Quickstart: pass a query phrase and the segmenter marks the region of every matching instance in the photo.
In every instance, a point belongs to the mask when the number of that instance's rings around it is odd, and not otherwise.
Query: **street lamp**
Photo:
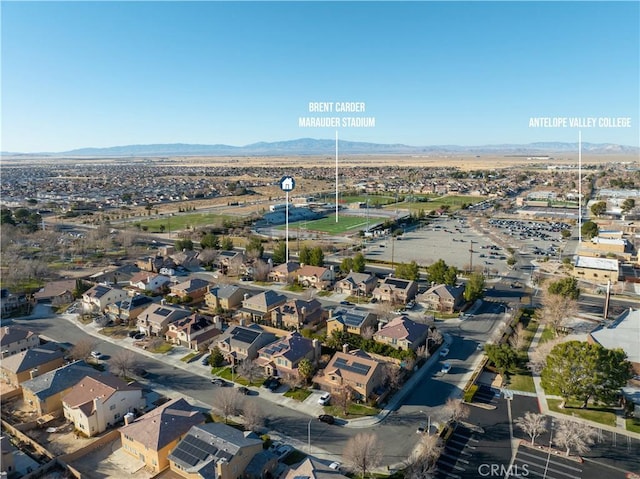
[[[545,466],[543,477],[543,479],[546,479],[547,472],[550,460],[552,443],[552,438],[554,422],[552,418],[551,423],[550,434],[549,447],[548,454]]]
[[[421,410],[420,409],[420,413],[427,415],[427,428],[426,430],[428,435],[430,435],[430,431],[431,421],[430,415],[429,415],[425,412]]]
[[[308,454],[311,454],[311,444],[310,446],[311,440],[311,424],[313,420],[314,419],[310,419],[308,423],[308,445],[307,450],[308,448]]]

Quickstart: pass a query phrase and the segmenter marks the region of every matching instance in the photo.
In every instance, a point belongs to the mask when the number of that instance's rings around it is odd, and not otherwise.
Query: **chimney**
[[[342,347],[342,352],[346,354],[347,353],[349,352],[349,345],[348,343],[344,343]]]
[[[30,377],[30,379],[33,379],[38,376],[38,369],[37,367],[29,371]]]
[[[301,314],[304,319],[306,316],[306,308],[304,305],[301,309]]]
[[[246,319],[243,317],[241,317],[239,321],[239,325],[242,326],[246,326]]]
[[[321,355],[321,345],[318,339],[314,338],[312,341],[312,345],[314,353],[314,360],[316,361],[320,359]]]
[[[166,299],[164,298],[162,298],[160,302],[161,305],[166,305]]]
[[[128,413],[124,415],[124,422],[125,426],[128,425],[132,422],[135,417],[134,413],[130,412],[128,412]]]
[[[245,301],[250,297],[248,293],[245,293],[243,296],[243,300],[245,300]]]

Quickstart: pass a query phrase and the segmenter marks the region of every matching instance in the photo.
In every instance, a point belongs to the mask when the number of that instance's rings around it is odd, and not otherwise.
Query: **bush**
[[[464,393],[463,400],[466,402],[472,402],[474,396],[478,389],[478,385],[474,384],[468,388]]]

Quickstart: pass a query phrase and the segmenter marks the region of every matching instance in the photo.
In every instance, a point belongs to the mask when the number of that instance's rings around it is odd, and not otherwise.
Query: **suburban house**
[[[176,266],[180,266],[188,270],[191,270],[200,267],[201,263],[198,252],[194,250],[185,250],[183,251],[177,252],[169,254],[170,258],[174,262]]]
[[[209,288],[210,284],[208,281],[196,278],[194,278],[177,284],[170,287],[170,293],[182,300],[191,299],[191,302],[198,302],[202,301]]]
[[[40,338],[36,333],[16,326],[2,326],[0,329],[0,358],[5,358],[12,355],[40,345]]]
[[[2,288],[0,291],[0,312],[3,314],[8,314],[25,306],[29,304],[29,300],[25,294],[16,294],[11,292],[6,288]]]
[[[272,319],[272,311],[287,302],[287,297],[272,290],[267,290],[247,298],[242,302],[242,306],[239,310],[241,317],[257,322],[265,321],[270,323]]]
[[[429,325],[418,323],[405,316],[397,316],[388,323],[380,327],[373,337],[375,341],[390,345],[395,349],[406,350],[410,349],[415,351],[421,346],[426,346],[426,341],[429,331]]]
[[[602,324],[598,326],[590,332],[587,338],[587,342],[598,344],[608,349],[621,348],[627,355],[627,359],[631,363],[636,375],[640,375],[640,309],[635,309],[629,308],[617,317],[614,321]]]
[[[193,312],[191,315],[177,320],[168,325],[168,330],[165,334],[166,341],[172,344],[183,346],[196,351],[205,349],[208,344],[217,336],[221,334],[222,322],[220,318],[216,317],[218,320],[217,324],[212,317]]]
[[[53,307],[72,303],[75,299],[74,294],[77,284],[76,280],[60,280],[58,281],[53,281],[46,283],[44,287],[33,295],[36,301],[49,301]]]
[[[272,322],[277,328],[292,329],[299,329],[306,325],[312,325],[320,323],[325,318],[325,313],[321,303],[315,299],[308,300],[296,299],[291,299],[282,305],[274,309],[272,313]]]
[[[16,471],[15,459],[14,455],[19,451],[11,442],[9,436],[3,434],[0,438],[0,473],[2,473],[2,477],[11,477],[15,475]]]
[[[108,305],[126,299],[128,296],[128,292],[122,289],[103,284],[98,284],[83,293],[81,301],[84,311],[88,311],[101,312],[105,310]]]
[[[106,311],[107,315],[117,322],[128,323],[134,323],[138,316],[148,307],[153,303],[153,299],[145,295],[137,294],[135,296],[113,303],[107,306]]]
[[[294,273],[297,279],[298,283],[306,287],[312,287],[319,290],[326,290],[332,287],[335,281],[335,272],[333,267],[321,267],[319,266],[303,265]]]
[[[88,437],[100,434],[112,426],[123,420],[124,415],[135,410],[145,410],[145,400],[140,386],[130,385],[118,377],[109,375],[100,377],[87,376],[71,388],[69,392],[62,397],[64,416]]]
[[[297,368],[300,361],[305,358],[314,363],[319,359],[321,350],[319,341],[305,338],[298,332],[292,332],[285,336],[264,346],[258,351],[258,357],[255,362],[264,369],[265,375],[298,378]]]
[[[353,390],[357,399],[364,400],[368,399],[378,387],[382,385],[385,379],[384,368],[383,364],[373,359],[367,354],[359,349],[349,352],[336,352],[325,368],[317,373],[312,380],[321,389],[333,393],[337,393],[347,387]]]
[[[76,384],[86,376],[99,376],[108,375],[108,373],[102,373],[91,367],[82,361],[76,361],[49,372],[45,373],[23,382],[22,386],[24,403],[29,406],[27,407],[41,416],[47,414],[54,414],[62,411],[62,398]]]
[[[290,261],[273,267],[269,273],[268,277],[269,281],[281,283],[287,283],[295,277],[295,272],[300,268],[300,264],[298,262]]]
[[[158,273],[162,268],[173,269],[177,266],[171,258],[165,258],[160,255],[143,258],[137,261],[136,260],[136,265],[139,269],[147,272]]]
[[[137,321],[137,326],[140,332],[144,333],[148,336],[159,336],[163,337],[168,330],[170,324],[191,314],[189,310],[160,303],[162,304],[153,304],[146,308],[143,312],[139,314]]]
[[[329,312],[329,317],[327,320],[327,336],[330,337],[334,331],[344,332],[361,335],[366,328],[370,328],[372,332],[376,330],[377,322],[377,316],[369,310],[352,306],[340,306]]]
[[[0,375],[5,382],[16,387],[21,383],[27,380],[56,369],[64,365],[64,354],[58,344],[54,343],[47,343],[4,358],[0,364]]]
[[[433,286],[423,293],[417,296],[416,300],[425,306],[426,309],[443,312],[452,313],[464,303],[464,295],[465,285],[452,286],[443,284]]]
[[[121,438],[122,447],[125,452],[144,462],[145,466],[156,473],[166,469],[169,465],[168,456],[170,452],[193,426],[204,423],[205,417],[202,413],[189,404],[184,398],[177,398],[166,403],[130,422],[125,417],[125,425],[119,429]]]
[[[314,458],[308,456],[307,458],[295,467],[291,467],[283,478],[284,479],[346,479],[347,476],[343,475],[339,470],[331,468],[325,463],[323,463]]]
[[[616,259],[582,256],[577,256],[574,267],[571,274],[581,280],[604,285],[610,281],[614,284],[618,283],[619,275],[619,261]]]
[[[254,456],[263,451],[262,440],[253,433],[245,433],[225,424],[212,422],[193,426],[171,452],[168,457],[171,470],[179,475],[188,479],[237,479],[244,476],[245,470]]]
[[[374,274],[368,273],[359,273],[351,271],[345,278],[336,282],[334,289],[337,293],[346,293],[352,296],[368,297],[373,291],[377,285],[378,279]]]
[[[219,252],[219,263],[221,272],[226,275],[236,276],[240,274],[242,270],[245,260],[244,255],[241,251],[231,250],[224,250]]]
[[[373,291],[371,296],[382,302],[388,302],[392,304],[405,304],[416,296],[418,288],[415,281],[392,277],[385,277]]]
[[[233,325],[222,334],[215,338],[209,347],[211,351],[217,346],[224,356],[226,361],[233,364],[246,359],[252,360],[258,356],[259,349],[268,344],[276,340],[275,334],[265,332],[261,327],[256,324],[250,324],[249,326]]]
[[[144,271],[141,271],[132,277],[129,282],[131,286],[141,291],[160,292],[163,287],[168,286],[170,279],[168,276]]]
[[[210,286],[204,298],[208,308],[215,311],[219,308],[228,311],[236,308],[241,305],[243,300],[249,297],[249,291],[246,289],[236,285],[230,284],[224,284],[226,285]]]

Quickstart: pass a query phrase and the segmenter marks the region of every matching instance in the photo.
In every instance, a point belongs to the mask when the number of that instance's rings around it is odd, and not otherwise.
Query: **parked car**
[[[220,378],[212,378],[211,381],[212,384],[216,386],[225,387],[230,385],[228,382]]]
[[[449,363],[444,363],[442,366],[441,371],[444,375],[445,374],[449,372],[451,368],[451,364]]]
[[[333,424],[335,423],[335,419],[334,416],[327,414],[322,414],[318,416],[319,421],[329,424]]]
[[[102,353],[98,351],[91,351],[90,356],[96,359],[100,359],[102,357]]]
[[[440,357],[444,357],[448,356],[449,352],[449,348],[445,348],[447,347],[440,349]]]
[[[272,391],[274,391],[278,389],[281,385],[281,383],[280,378],[276,377],[269,377],[263,382],[262,387],[266,388]]]
[[[330,393],[326,392],[328,393],[324,393],[318,400],[318,404],[323,405],[321,406],[327,405],[329,404],[331,397]]]
[[[247,387],[241,386],[238,389],[239,392],[244,395],[248,395],[250,392],[250,391]]]
[[[336,462],[332,462],[329,466],[329,468],[335,470],[340,471],[342,466],[340,462],[334,461]]]
[[[129,331],[128,336],[131,338],[135,337],[138,333],[138,331],[136,330],[131,330],[133,331]]]

